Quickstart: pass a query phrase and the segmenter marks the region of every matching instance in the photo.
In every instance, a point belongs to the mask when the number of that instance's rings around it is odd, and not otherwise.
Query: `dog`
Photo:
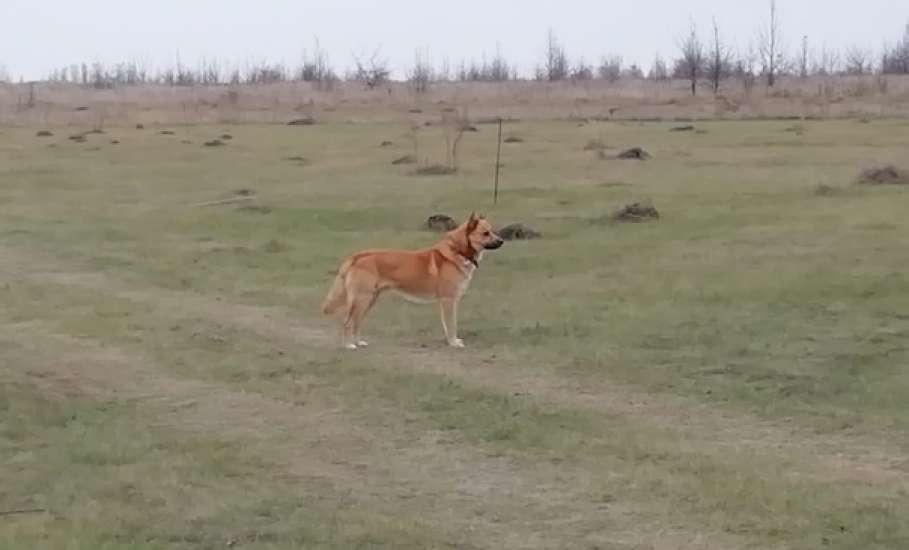
[[[343,261],[322,304],[322,313],[329,316],[343,307],[344,313],[341,325],[342,345],[351,350],[369,345],[360,336],[363,320],[381,295],[390,291],[416,303],[439,303],[442,327],[448,345],[455,348],[464,348],[464,342],[458,337],[457,314],[459,301],[465,293],[485,251],[499,249],[505,241],[494,232],[492,226],[484,216],[471,213],[468,219],[455,229],[446,233],[445,238],[429,248],[418,250],[366,250],[353,254]]]

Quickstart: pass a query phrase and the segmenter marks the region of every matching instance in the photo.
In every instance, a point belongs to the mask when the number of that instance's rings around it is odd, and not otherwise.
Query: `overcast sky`
[[[648,66],[658,51],[668,58],[674,56],[677,42],[692,19],[705,33],[715,15],[726,38],[743,49],[754,37],[759,23],[767,19],[768,0],[564,0],[553,1],[511,0],[450,0],[444,3],[427,0],[143,0],[0,0],[0,62],[14,78],[34,79],[46,76],[53,69],[84,61],[113,62],[139,58],[156,67],[172,65],[178,52],[183,62],[192,65],[204,56],[239,63],[264,60],[296,65],[317,36],[339,72],[350,66],[353,53],[369,52],[378,47],[399,75],[413,59],[415,49],[427,50],[436,64],[447,56],[452,63],[493,52],[498,42],[505,56],[529,73],[540,57],[548,28],[552,27],[572,58],[595,62],[606,52],[621,55],[627,62]],[[813,45],[842,48],[855,45],[878,51],[884,43],[896,41],[909,21],[909,0],[777,0],[787,45],[794,51],[805,34]]]

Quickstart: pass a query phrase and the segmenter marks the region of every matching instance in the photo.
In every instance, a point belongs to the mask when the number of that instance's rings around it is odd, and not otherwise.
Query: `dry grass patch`
[[[857,178],[856,182],[861,185],[909,185],[909,171],[891,165],[886,166],[870,168],[863,171]]]

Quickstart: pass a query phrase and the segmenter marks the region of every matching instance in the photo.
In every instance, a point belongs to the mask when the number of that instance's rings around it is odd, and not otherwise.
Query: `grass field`
[[[853,185],[864,167],[905,162],[909,121],[698,122],[699,132],[669,132],[670,123],[512,122],[504,131],[525,141],[504,145],[500,202],[491,206],[496,128],[485,125],[465,136],[457,175],[423,177],[390,161],[413,150],[407,125],[209,126],[108,130],[75,144],[62,129],[43,139],[24,127],[0,132],[0,549],[303,548],[715,549],[756,548],[903,549],[909,547],[909,216],[905,215],[909,187]],[[445,348],[435,308],[385,300],[376,307],[365,328],[373,346],[354,353],[338,350],[335,326],[317,310],[338,261],[354,249],[376,246],[422,246],[437,238],[420,227],[432,212],[463,217],[474,208],[499,224],[521,221],[543,232],[541,240],[509,244],[486,257],[462,306],[461,331],[467,350]],[[606,220],[613,210],[636,200],[652,200],[662,218],[650,224],[617,224]],[[441,130],[423,129],[419,155],[431,162],[444,160]],[[206,207],[194,204],[230,197],[242,188],[256,191],[258,202]],[[654,156],[647,162],[614,160],[616,151],[641,145]],[[221,148],[200,145],[226,132],[234,136]],[[605,159],[584,146],[593,139],[606,144]]]

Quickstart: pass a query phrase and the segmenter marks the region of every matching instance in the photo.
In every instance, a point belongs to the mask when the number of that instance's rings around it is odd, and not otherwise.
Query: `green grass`
[[[525,372],[546,387],[624,385],[656,402],[680,397],[729,415],[757,415],[780,430],[907,451],[909,288],[904,188],[855,188],[850,182],[868,164],[900,163],[907,132],[902,123],[804,122],[804,136],[783,131],[791,122],[700,122],[707,134],[670,133],[667,124],[594,124],[581,128],[566,122],[513,124],[526,143],[507,147],[499,205],[489,204],[494,133],[488,126],[464,139],[463,165],[455,175],[420,177],[389,163],[408,147],[378,148],[383,139],[406,143],[404,125],[186,127],[173,137],[111,128],[96,150],[61,139],[54,149],[25,129],[0,135],[0,238],[5,249],[54,263],[63,271],[58,280],[16,280],[0,288],[0,321],[91,342],[121,350],[178,379],[205,381],[287,403],[307,402],[306,414],[342,410],[346,423],[393,437],[406,450],[428,434],[447,434],[453,452],[508,458],[522,480],[568,480],[541,490],[566,499],[578,524],[558,527],[538,508],[499,510],[498,543],[526,532],[521,522],[534,520],[541,531],[520,544],[538,548],[580,540],[633,548],[630,524],[644,537],[679,524],[716,542],[712,547],[902,548],[909,544],[907,485],[805,475],[816,457],[768,449],[756,456],[747,447],[694,447],[655,420],[591,410],[579,402],[554,405],[504,391],[508,378]],[[281,483],[267,447],[156,426],[155,411],[139,403],[53,395],[26,378],[33,358],[10,337],[0,373],[10,381],[0,399],[0,448],[4,454],[2,507],[47,506],[53,516],[0,518],[0,547],[135,548],[219,546],[229,538],[257,548],[443,547],[463,533],[461,543],[493,548],[493,541],[464,531],[471,513],[461,508],[447,522],[408,504],[385,504],[375,495],[343,508],[338,488]],[[383,301],[366,326],[378,349],[351,356],[278,333],[264,335],[211,312],[173,309],[155,297],[166,290],[216,302],[285,307],[313,325],[319,303],[340,257],[356,249],[377,246],[422,246],[434,238],[419,229],[429,213],[463,214],[483,210],[498,224],[521,220],[545,234],[540,241],[509,244],[486,259],[462,307],[461,323],[467,354],[435,350],[440,339],[436,309]],[[496,388],[384,363],[430,361],[444,353],[498,377]],[[650,198],[663,215],[657,223],[616,225],[596,221],[624,203]],[[238,188],[254,188],[270,213],[191,205],[229,195]],[[641,145],[655,156],[648,162],[602,160],[582,147],[593,138],[615,149]],[[67,273],[97,273],[141,294],[66,282]],[[426,130],[420,153],[442,158],[442,139]],[[199,142],[228,131],[236,137],[224,148],[202,148]],[[821,197],[813,192],[819,183],[843,187],[843,193]],[[629,510],[627,516],[596,511],[615,502]],[[306,156],[306,165],[281,160],[294,155]],[[74,501],[93,503],[71,513]]]
[[[74,399],[49,400],[34,387],[4,382],[0,396],[0,452],[4,482],[0,497],[4,506],[47,509],[46,513],[4,517],[0,527],[0,548],[175,548],[222,547],[229,543],[252,548],[293,548],[349,548],[368,543],[377,548],[424,548],[436,545],[416,524],[408,524],[379,512],[342,508],[340,503],[321,502],[307,494],[295,494],[284,482],[261,475],[271,467],[250,454],[241,445],[203,437],[183,438],[150,425],[145,414],[128,404],[88,402]]]

